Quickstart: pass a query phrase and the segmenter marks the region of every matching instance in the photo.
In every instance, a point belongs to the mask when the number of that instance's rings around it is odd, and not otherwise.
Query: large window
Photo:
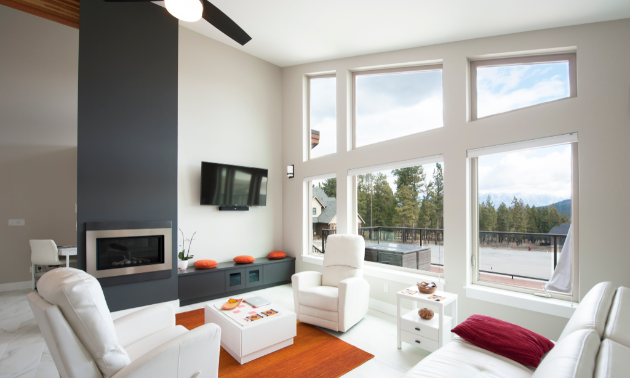
[[[336,177],[308,181],[309,191],[308,207],[312,208],[312,212],[308,212],[309,242],[308,254],[316,256],[322,256],[325,251],[325,241],[328,236],[336,233],[337,227],[337,210]]]
[[[358,233],[364,237],[366,245],[365,261],[386,265],[424,271],[423,273],[436,274],[443,273],[444,255],[444,182],[444,165],[440,162],[414,165],[406,164],[396,168],[379,169],[366,173],[356,174],[356,193]]]
[[[354,72],[354,126],[355,148],[438,128],[443,126],[443,110],[442,65],[437,65],[421,67],[390,70]]]
[[[573,252],[563,248],[567,241],[567,235],[575,220],[571,205],[576,199],[573,191],[577,173],[574,156],[577,149],[577,141],[544,146],[544,139],[538,147],[528,148],[526,144],[507,151],[503,147],[495,151],[491,149],[471,159],[472,171],[475,176],[472,192],[477,205],[474,214],[476,226],[474,246],[474,274],[476,283],[517,287],[523,291],[540,290],[551,278],[562,254]]]
[[[308,77],[309,107],[308,105],[309,133],[308,140],[306,148],[310,151],[309,158],[315,158],[335,153],[337,141],[336,135],[337,131],[336,108],[336,78],[333,74],[323,76]]]
[[[475,61],[471,62],[472,114],[473,120],[489,116],[556,100],[577,96],[575,54],[558,54],[554,55]]]

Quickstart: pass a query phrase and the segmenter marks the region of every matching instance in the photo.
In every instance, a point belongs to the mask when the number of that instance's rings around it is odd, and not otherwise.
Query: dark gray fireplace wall
[[[78,267],[85,270],[85,223],[109,221],[173,221],[173,267],[169,278],[102,287],[110,310],[115,311],[177,299],[177,174],[178,144],[178,21],[163,8],[152,3],[106,2],[102,0],[81,0],[80,16],[78,104],[78,215]]]

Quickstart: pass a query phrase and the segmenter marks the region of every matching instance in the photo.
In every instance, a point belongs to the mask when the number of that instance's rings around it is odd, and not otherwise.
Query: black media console
[[[237,264],[233,262],[219,263],[216,268],[208,269],[198,269],[194,267],[178,271],[178,297],[180,301],[180,306],[184,306],[223,297],[238,295],[247,292],[284,284],[291,283],[291,277],[295,272],[295,258],[287,256],[283,259],[273,260],[266,258],[257,258],[255,262],[250,264]]]

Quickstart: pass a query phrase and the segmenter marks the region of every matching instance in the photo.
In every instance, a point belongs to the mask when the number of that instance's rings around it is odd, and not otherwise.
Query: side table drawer
[[[412,334],[424,337],[438,342],[438,329],[430,326],[430,325],[417,322],[408,319],[408,315],[401,318],[401,329]]]
[[[438,342],[409,332],[402,330],[401,333],[401,340],[406,343],[413,345],[419,348],[431,352],[435,352],[438,348]]]

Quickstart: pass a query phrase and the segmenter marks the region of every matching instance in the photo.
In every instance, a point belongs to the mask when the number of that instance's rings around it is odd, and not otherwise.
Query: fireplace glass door
[[[164,236],[160,235],[152,235],[148,236],[123,237],[105,238],[96,238],[96,254],[97,270],[102,270],[132,267],[157,264],[163,264],[165,260],[164,247]]]

